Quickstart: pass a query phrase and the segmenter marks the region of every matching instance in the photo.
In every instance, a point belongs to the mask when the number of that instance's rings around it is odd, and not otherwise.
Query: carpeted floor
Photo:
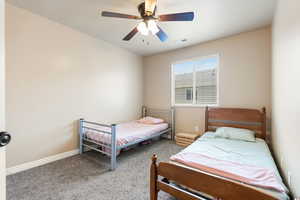
[[[13,175],[7,177],[7,199],[10,200],[149,200],[149,172],[151,160],[151,154],[156,153],[160,161],[167,161],[170,156],[180,151],[182,148],[176,145],[172,142],[168,140],[160,140],[148,145],[144,145],[122,153],[118,158],[118,166],[115,172],[111,172],[107,170],[109,162],[107,158],[98,153],[92,152],[86,153],[81,156],[75,156],[26,171]],[[164,193],[160,193],[160,200],[169,200],[173,199]]]

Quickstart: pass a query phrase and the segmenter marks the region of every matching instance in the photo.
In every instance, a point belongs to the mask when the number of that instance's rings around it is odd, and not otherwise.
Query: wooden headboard
[[[205,131],[215,131],[219,127],[228,127],[243,128],[255,131],[257,137],[264,139],[266,138],[266,109],[263,107],[262,111],[254,109],[231,108],[216,108],[206,107],[205,116]]]

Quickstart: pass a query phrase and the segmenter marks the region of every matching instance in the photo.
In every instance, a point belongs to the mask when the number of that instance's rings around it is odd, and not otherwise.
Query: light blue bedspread
[[[267,144],[264,140],[257,138],[255,142],[248,142],[239,140],[235,140],[220,138],[215,137],[213,132],[207,132],[195,142],[183,150],[181,152],[188,153],[199,153],[204,154],[217,159],[240,163],[242,164],[256,166],[269,169],[275,172],[277,176],[279,182],[286,188],[283,183],[275,163],[273,159]],[[261,191],[269,194],[281,200],[288,200],[289,198],[286,193],[277,192],[272,190],[249,186]]]

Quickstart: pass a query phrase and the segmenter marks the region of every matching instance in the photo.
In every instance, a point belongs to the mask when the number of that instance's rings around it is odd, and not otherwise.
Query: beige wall
[[[5,118],[5,103],[4,99],[5,91],[5,37],[4,33],[5,33],[4,29],[5,19],[5,1],[0,0],[0,99],[1,97],[0,104],[0,131],[4,131],[1,129],[4,129],[5,123],[4,116]]]
[[[139,116],[142,103],[142,58],[122,49],[92,37],[19,8],[8,5],[7,10],[6,33],[7,49],[7,104],[7,128],[12,134],[13,140],[7,151],[7,163],[9,167],[78,148],[77,126],[76,122],[80,117],[101,122],[116,122],[133,119]]]
[[[186,59],[214,54],[220,54],[220,106],[235,107],[259,108],[266,106],[270,116],[270,98],[271,82],[270,78],[271,56],[271,30],[269,26],[258,30],[241,34],[234,36],[189,47],[161,54],[150,56],[144,58],[144,102],[147,106],[165,108],[171,106],[171,77],[170,73],[171,67],[171,63]],[[176,109],[176,132],[186,131],[191,132],[195,132],[195,126],[199,126],[202,132],[204,128],[204,108],[182,107]]]
[[[4,115],[5,109],[5,99],[4,95],[5,95],[5,64],[4,57],[5,59],[4,48],[5,47],[4,40],[5,42],[4,33],[4,25],[5,21],[4,19],[5,13],[4,15],[5,8],[4,6],[5,2],[4,0],[0,0],[0,131],[3,131],[5,128],[5,119],[4,121],[5,113]],[[0,200],[5,200],[6,198],[6,173],[5,169],[6,165],[5,158],[5,150],[4,148],[0,148]]]
[[[300,196],[300,155],[299,131],[300,117],[300,94],[299,90],[300,82],[300,15],[300,0],[279,0],[273,26],[273,56],[272,79],[272,136],[274,149],[278,159],[287,181],[289,172],[291,173],[291,184],[290,186],[296,196]]]

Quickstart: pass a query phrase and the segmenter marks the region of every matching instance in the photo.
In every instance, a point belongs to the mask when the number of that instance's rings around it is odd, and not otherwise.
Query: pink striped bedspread
[[[288,192],[281,179],[277,169],[266,144],[263,140],[259,139],[255,142],[248,142],[225,139],[221,139],[210,137],[203,137],[179,153],[170,157],[171,161],[177,162],[196,169],[236,181],[255,186],[259,188],[266,189],[283,194]]]
[[[214,174],[227,178],[263,188],[272,189],[276,190],[280,192],[285,192],[285,188],[278,182],[276,175],[274,172],[268,169],[255,166],[246,165],[238,163],[222,160],[216,159],[208,156],[195,153],[181,153],[171,157],[171,160],[208,172]]]
[[[116,130],[116,132],[117,146],[121,146],[142,139],[144,139],[153,135],[161,131],[168,129],[168,124],[166,123],[156,124],[154,125],[150,124],[146,124],[140,123],[136,121],[131,121],[133,122],[122,123],[117,125]],[[89,130],[85,132],[86,137],[87,137],[92,140],[96,141],[100,143],[110,144],[111,142],[111,135],[94,131]],[[101,130],[102,130],[110,132],[112,130],[109,128],[101,128]]]

